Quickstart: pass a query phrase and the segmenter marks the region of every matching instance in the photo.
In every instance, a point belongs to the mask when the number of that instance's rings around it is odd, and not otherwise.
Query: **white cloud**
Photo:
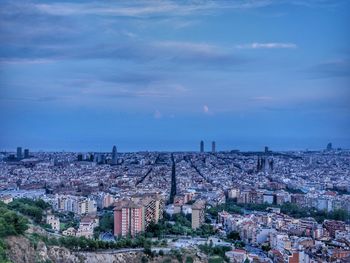
[[[162,118],[162,115],[160,111],[158,110],[156,110],[153,115],[153,116],[155,119],[159,119]]]
[[[253,97],[252,100],[259,101],[272,101],[273,99],[273,97],[269,96],[256,96],[258,97]]]
[[[0,64],[13,64],[15,65],[20,64],[24,65],[25,64],[46,64],[55,62],[54,60],[50,59],[0,59]]]
[[[92,4],[90,3],[63,3],[41,4],[36,4],[35,6],[38,11],[52,15],[59,15],[63,16],[74,15],[104,15],[117,16],[140,17],[153,15],[157,15],[171,13],[184,14],[188,14],[194,10],[198,9],[198,6],[186,5],[178,5],[174,3],[166,1],[157,1],[139,2],[139,4],[132,4],[126,2],[120,1],[118,5],[111,3],[112,4],[99,3],[97,2]]]
[[[173,60],[187,60],[193,63],[202,63],[209,62],[211,66],[237,65],[243,62],[231,52],[226,47],[222,46],[205,43],[201,43],[185,41],[158,41],[151,44],[154,50],[159,53],[164,53],[163,58],[167,58]]]
[[[297,48],[297,45],[293,43],[284,43],[276,42],[264,43],[260,43],[254,42],[254,43],[239,45],[236,46],[236,48],[243,49],[293,49]]]
[[[72,15],[105,15],[118,16],[139,17],[143,17],[155,15],[167,15],[169,14],[181,16],[188,15],[199,12],[209,13],[216,10],[229,9],[248,9],[259,8],[271,5],[274,2],[270,0],[256,0],[224,1],[189,1],[184,4],[177,1],[170,1],[166,0],[162,1],[154,1],[151,0],[147,1],[138,1],[134,2],[130,1],[120,1],[108,4],[96,2],[94,3],[61,3],[39,4],[35,5],[36,9],[41,12],[53,15],[59,15],[63,16]]]
[[[134,38],[138,36],[134,33],[130,32],[126,30],[124,30],[123,29],[122,34],[130,38]]]
[[[33,10],[52,15],[64,16],[77,15],[98,15],[115,16],[138,17],[165,16],[187,16],[195,13],[204,14],[214,14],[218,11],[225,10],[237,10],[256,9],[276,5],[299,5],[307,7],[327,7],[337,5],[336,1],[326,0],[238,0],[234,0],[230,1],[226,0],[191,0],[187,1],[169,0],[144,0],[132,1],[128,0],[108,1],[94,1],[89,3],[83,2],[66,1],[51,3],[39,3],[35,4],[21,3],[24,1],[13,0],[9,2],[15,2],[20,7],[25,6],[25,8],[35,7]],[[20,9],[10,10],[4,7],[0,12],[4,14],[11,13],[18,13]]]
[[[209,114],[210,113],[209,109],[210,108],[206,105],[203,106],[203,111],[205,114]]]
[[[160,41],[153,44],[157,47],[171,49],[175,50],[192,52],[211,53],[216,52],[217,48],[216,46],[205,43],[184,42],[182,42],[184,41]]]

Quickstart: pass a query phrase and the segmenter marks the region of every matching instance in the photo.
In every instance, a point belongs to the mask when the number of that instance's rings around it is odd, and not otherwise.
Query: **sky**
[[[335,147],[350,148],[350,1],[318,0],[160,0],[156,1],[110,0],[89,1],[69,0],[0,0],[0,150],[14,150],[18,146],[36,150],[59,151],[110,151],[115,144],[120,152],[149,150],[166,151],[198,151],[200,139],[205,141],[206,150],[210,150],[211,141],[216,140],[218,150],[262,150],[265,145],[274,150],[324,149],[329,141]]]

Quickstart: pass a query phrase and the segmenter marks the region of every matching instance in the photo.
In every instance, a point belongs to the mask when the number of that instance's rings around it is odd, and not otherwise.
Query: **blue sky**
[[[330,141],[337,147],[350,148],[350,37],[349,26],[350,2],[327,0],[230,0],[130,1],[123,0],[79,1],[75,0],[47,1],[0,0],[0,149],[13,149],[18,145],[35,150],[110,150],[115,143],[120,151],[155,150],[197,150],[202,139],[206,142],[207,150],[212,139],[216,141],[218,150],[257,150],[266,145],[275,150],[322,149]]]

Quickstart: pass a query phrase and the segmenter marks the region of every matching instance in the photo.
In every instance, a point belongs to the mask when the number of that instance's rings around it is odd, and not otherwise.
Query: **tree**
[[[228,235],[227,233],[227,237],[228,239],[236,241],[237,240],[241,240],[239,233],[235,231],[230,232]]]
[[[24,234],[24,233],[28,228],[27,224],[29,220],[19,215],[18,216],[15,212],[9,211],[2,215],[2,224],[0,223],[5,229],[2,230],[3,234],[8,235],[14,234],[15,235],[19,235]]]
[[[335,210],[330,213],[330,217],[335,220],[339,220],[344,221],[348,220],[350,217],[349,213],[347,213],[349,212],[343,209],[337,209]]]
[[[100,220],[99,226],[101,231],[104,232],[113,231],[114,221],[113,214],[111,213],[105,213]]]
[[[149,256],[153,257],[153,254],[151,248],[144,248],[144,253]]]
[[[45,210],[51,207],[51,205],[43,200],[41,199],[39,199],[35,201],[34,204],[40,208],[44,210]]]
[[[261,246],[262,250],[264,250],[265,252],[269,252],[267,251],[271,250],[271,248],[269,244],[264,244],[263,246],[262,244],[262,248]]]
[[[113,213],[105,213],[101,218],[99,224],[99,226],[94,229],[94,237],[97,238],[101,234],[99,233],[108,232],[112,232],[113,234],[114,220]]]
[[[36,223],[40,223],[42,221],[43,211],[45,209],[50,206],[42,200],[34,201],[30,199],[26,198],[21,198],[15,200],[8,205],[9,208],[18,211],[23,214],[32,217],[33,219]]]
[[[13,225],[6,223],[8,222],[4,220],[6,219],[0,217],[0,237],[5,237],[11,235],[15,235],[16,233],[16,231]]]
[[[245,247],[245,243],[242,241],[236,241],[234,244],[235,247],[237,248],[241,248]]]
[[[0,262],[5,263],[10,263],[12,262],[8,261],[6,253],[6,245],[0,238]]]

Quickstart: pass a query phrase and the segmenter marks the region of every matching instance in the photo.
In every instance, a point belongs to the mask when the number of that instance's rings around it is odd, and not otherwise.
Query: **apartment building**
[[[114,214],[114,236],[124,236],[129,235],[134,236],[139,232],[143,231],[143,206],[136,202],[129,200],[123,200],[115,203]]]
[[[115,203],[114,216],[114,233],[116,236],[123,235],[121,236],[129,235],[133,236],[138,233],[146,230],[150,223],[153,222],[157,223],[161,219],[163,218],[164,206],[164,198],[157,194],[145,194],[141,195],[134,196],[127,200],[121,200]]]
[[[192,206],[192,229],[196,229],[198,228],[204,223],[205,219],[205,201],[201,200],[197,200]]]

